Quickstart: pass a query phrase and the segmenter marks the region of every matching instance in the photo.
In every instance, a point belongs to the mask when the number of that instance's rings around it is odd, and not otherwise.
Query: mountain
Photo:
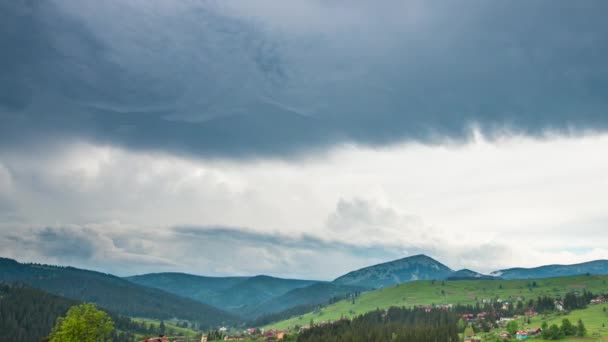
[[[0,281],[24,284],[60,296],[84,302],[92,302],[103,308],[119,314],[135,317],[144,317],[160,319],[178,318],[198,322],[204,327],[212,327],[228,323],[238,322],[238,318],[234,315],[209,305],[185,298],[159,290],[139,285],[109,274],[74,268],[35,264],[23,264],[11,259],[0,258]]]
[[[450,274],[447,278],[447,280],[479,280],[483,279],[486,280],[499,279],[501,278],[489,275],[485,275],[469,269],[461,269]]]
[[[425,255],[417,255],[364,268],[348,273],[334,280],[335,284],[358,286],[372,288],[379,288],[412,281],[419,280],[444,279],[448,277],[453,271],[448,267],[437,261]]]
[[[292,290],[308,286],[318,282],[311,280],[285,279],[262,275],[250,277],[208,277],[177,273],[157,273],[136,276],[125,278],[130,281],[138,284],[163,290],[181,296],[189,298],[227,310],[241,314],[244,307],[256,307],[262,303]]]
[[[182,273],[153,273],[126,277],[124,279],[137,284],[158,289],[184,297],[189,298],[206,303],[210,297],[216,296],[220,292],[250,278],[248,277],[210,277],[194,275]]]
[[[264,276],[255,276],[241,282],[232,287],[226,289],[222,291],[215,297],[210,299],[209,304],[235,311],[239,311],[246,307],[257,306],[267,301],[285,294],[291,291],[309,286],[319,282],[308,280],[286,279]]]
[[[569,265],[548,265],[532,268],[512,268],[495,271],[490,274],[505,279],[521,279],[542,278],[588,274],[608,274],[608,260],[596,260],[594,261]]]
[[[306,287],[294,289],[286,293],[254,306],[243,308],[243,313],[248,317],[253,318],[285,311],[296,307],[327,304],[333,298],[344,298],[367,289],[361,287],[341,285],[324,282],[318,282]]]

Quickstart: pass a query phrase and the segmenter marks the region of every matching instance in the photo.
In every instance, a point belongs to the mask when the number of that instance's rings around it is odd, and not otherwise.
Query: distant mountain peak
[[[608,274],[608,260],[601,259],[580,263],[568,265],[556,264],[546,265],[529,268],[525,268],[519,267],[499,270],[489,273],[494,276],[499,276],[505,279],[524,279],[541,278],[567,276],[571,276],[585,274]]]
[[[418,254],[356,270],[348,273],[334,280],[334,282],[340,284],[376,288],[384,287],[406,282],[418,280],[443,279],[453,272],[450,268],[436,260],[424,254]]]

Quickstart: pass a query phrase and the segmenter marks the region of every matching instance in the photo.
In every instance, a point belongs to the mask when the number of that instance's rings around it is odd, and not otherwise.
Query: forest
[[[0,331],[2,331],[2,340],[9,340],[13,342],[38,342],[44,339],[55,325],[58,317],[64,316],[71,307],[79,304],[79,302],[54,295],[22,285],[9,285],[0,283]],[[115,325],[115,329],[112,333],[112,342],[130,342],[135,341],[135,333],[153,335],[159,333],[158,329],[133,320],[128,317],[108,312]]]
[[[387,310],[376,310],[359,316],[351,320],[343,319],[333,323],[324,325],[313,325],[298,335],[298,342],[325,341],[329,342],[336,341],[368,342],[381,341],[428,342],[442,341],[451,342],[459,341],[457,326],[458,315],[450,311],[438,309],[427,310],[422,308],[415,309],[392,307]]]

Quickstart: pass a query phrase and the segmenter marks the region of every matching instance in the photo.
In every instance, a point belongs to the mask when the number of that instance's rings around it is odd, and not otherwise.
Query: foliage
[[[577,325],[577,331],[576,335],[579,337],[583,337],[587,334],[587,330],[582,320],[580,318]]]
[[[161,291],[132,283],[121,278],[106,274],[73,268],[34,264],[22,264],[10,259],[0,258],[0,281],[25,284],[59,296],[77,300],[81,302],[91,302],[106,310],[133,317],[145,317],[161,319],[170,319],[176,317],[193,321],[200,321],[206,327],[239,321],[233,315],[208,305]]]
[[[547,329],[543,330],[541,334],[543,339],[550,340],[558,340],[562,338],[563,336],[562,330],[555,324],[550,325]]]
[[[320,341],[332,342],[337,341],[367,342],[384,341],[430,342],[439,341],[454,342],[459,341],[457,326],[458,317],[455,313],[444,310],[432,310],[428,313],[423,309],[412,309],[392,307],[387,310],[376,310],[357,317],[352,320],[342,320],[329,324],[315,326],[304,331],[298,337],[297,342]]]
[[[513,321],[515,320],[508,322],[506,326],[506,330],[512,335],[516,334],[516,333],[518,330],[519,329],[517,321]]]
[[[463,332],[463,336],[467,337],[471,337],[475,335],[474,329],[469,325],[468,327],[467,325]]]
[[[20,285],[12,285],[0,284],[0,329],[3,339],[14,342],[39,342],[44,337],[48,335],[56,323],[57,318],[64,316],[72,306],[80,304],[79,302],[50,294],[39,290]],[[116,330],[112,332],[112,342],[130,342],[135,341],[135,334],[159,335],[157,329],[149,332],[146,325],[135,321],[129,318],[108,312],[115,324]]]
[[[441,280],[416,281],[363,293],[357,299],[354,305],[349,301],[343,300],[324,307],[321,315],[310,313],[295,316],[286,320],[265,326],[266,329],[285,329],[299,325],[305,325],[313,316],[317,322],[335,321],[341,317],[352,318],[360,314],[380,308],[388,308],[392,306],[413,306],[449,303],[455,306],[459,304],[463,307],[463,313],[475,313],[487,310],[482,300],[489,302],[496,314],[502,317],[511,317],[515,315],[523,315],[527,310],[532,309],[539,313],[549,313],[555,311],[555,302],[556,298],[562,298],[574,288],[584,288],[588,291],[601,292],[606,289],[604,282],[608,277],[604,275],[593,275],[589,276],[575,276],[539,279],[513,280],[479,280],[445,281],[445,285],[441,287]],[[528,284],[537,284],[531,297],[528,289]],[[590,293],[585,294],[582,290],[578,300],[582,305],[584,296],[589,297]],[[585,323],[589,325],[589,319],[584,319]],[[440,293],[444,289],[445,297]],[[503,304],[507,310],[502,309]],[[561,322],[557,321],[558,327]],[[501,298],[501,302],[496,301]]]
[[[53,342],[98,342],[111,341],[111,334],[114,329],[114,323],[108,314],[100,310],[93,304],[86,303],[70,308],[65,317],[58,318],[56,326],[52,329],[50,341]]]
[[[574,293],[570,292],[565,295],[563,301],[563,306],[565,310],[569,310],[582,309],[586,307],[590,300],[595,297],[592,293],[588,291],[584,291],[582,295],[578,296]]]
[[[576,333],[576,327],[573,325],[572,324],[569,319],[565,318],[562,320],[562,324],[560,328],[561,331],[564,336],[574,336]]]

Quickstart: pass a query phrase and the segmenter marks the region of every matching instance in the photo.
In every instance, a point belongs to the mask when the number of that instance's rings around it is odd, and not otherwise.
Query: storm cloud
[[[330,279],[356,268],[422,252],[454,268],[467,267],[482,271],[547,263],[573,263],[608,257],[606,230],[608,223],[608,160],[603,157],[608,149],[608,2],[601,0],[473,1],[327,0],[291,1],[259,0],[42,0],[0,1],[0,248],[3,256],[28,261],[65,264],[124,274],[175,271],[213,275],[267,275]],[[533,250],[520,243],[522,238],[535,241]]]
[[[18,0],[0,4],[0,40],[2,47],[0,86],[0,140],[3,148],[76,138],[103,144],[109,143],[139,150],[159,150],[188,155],[222,157],[271,156],[286,157],[301,152],[319,151],[333,145],[348,142],[377,146],[405,141],[437,142],[470,139],[470,127],[477,126],[490,138],[506,130],[535,135],[556,131],[569,134],[591,129],[604,131],[608,123],[608,26],[603,15],[608,8],[604,1],[467,2],[419,1],[312,1],[286,5],[270,1],[122,1]]]

